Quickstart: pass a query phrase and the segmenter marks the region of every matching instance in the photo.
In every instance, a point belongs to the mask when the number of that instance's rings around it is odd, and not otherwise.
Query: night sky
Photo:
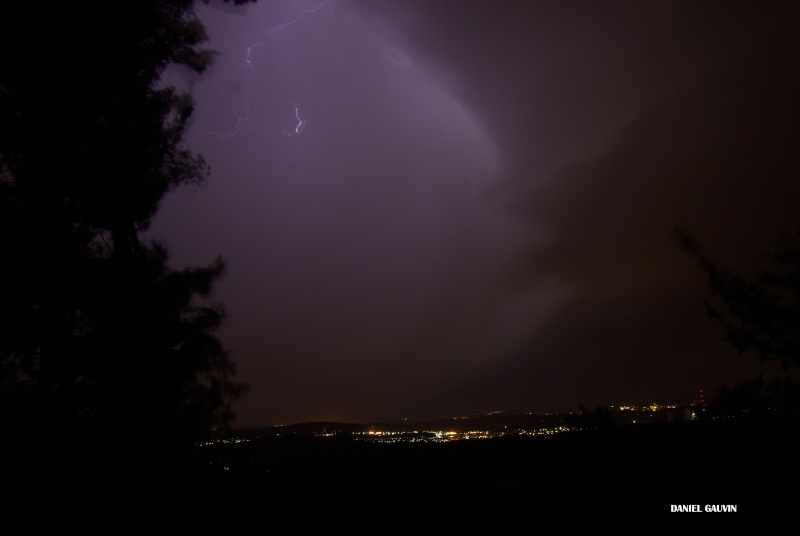
[[[698,394],[772,370],[725,344],[721,327],[705,316],[705,277],[669,234],[678,223],[693,234],[711,257],[746,274],[762,265],[782,229],[800,230],[799,136],[800,3],[792,2],[559,2],[464,0],[265,0],[243,7],[199,3],[198,10],[218,57],[214,67],[198,77],[173,68],[165,80],[191,88],[197,104],[186,142],[212,165],[206,186],[168,194],[149,234],[167,246],[172,267],[206,265],[220,253],[228,266],[212,297],[226,304],[228,316],[219,334],[251,390],[235,405],[238,427],[313,421],[421,420],[494,411],[550,411],[618,404],[688,402]]]

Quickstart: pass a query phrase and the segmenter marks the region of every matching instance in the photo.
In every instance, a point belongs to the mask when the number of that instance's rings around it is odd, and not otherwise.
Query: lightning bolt
[[[249,126],[248,122],[252,123],[256,118],[251,117],[250,90],[245,97],[245,112],[243,116],[237,118],[233,127],[225,131],[216,131],[200,128],[205,132],[221,139],[228,139],[238,135],[239,133],[256,131],[265,132],[278,132],[287,137],[299,136],[303,131],[306,125],[306,120],[302,117],[298,106],[295,102],[287,101],[294,109],[294,117],[296,121],[292,129],[265,126],[259,127]],[[289,20],[279,25],[271,27],[251,36],[250,44],[245,47],[244,60],[249,69],[255,69],[254,56],[257,48],[265,46],[265,40],[270,38],[279,32],[286,32],[305,18],[318,14],[328,6],[334,4],[336,0],[323,0],[313,8],[305,9]],[[398,66],[405,66],[413,63],[406,59],[400,59],[395,55],[389,53],[379,54],[362,53],[350,58],[345,58],[340,55],[325,50],[324,52],[345,63],[371,57],[376,58],[384,58]]]
[[[231,131],[227,132],[212,131],[207,129],[202,130],[221,139],[227,139],[232,137],[243,131],[272,131],[282,133],[284,136],[289,137],[301,134],[306,124],[305,120],[301,118],[298,106],[295,102],[290,102],[294,109],[297,122],[293,130],[289,131],[285,129],[262,127],[243,127],[243,125],[249,121],[250,115],[249,90],[245,98],[245,115],[237,119],[235,126]],[[285,23],[260,32],[258,35],[266,35],[268,39],[273,33],[286,30],[308,15],[316,14],[327,5],[333,3],[333,0],[325,0],[315,7],[311,9],[306,9],[294,18]],[[263,44],[261,40],[252,42],[246,49],[245,56],[245,63],[253,69],[253,56],[254,50]]]
[[[292,20],[281,25],[263,31],[258,34],[260,36],[265,34],[269,38],[273,33],[285,30],[290,27],[309,14],[314,14],[318,12],[326,5],[332,3],[333,0],[325,0],[315,8],[305,10]],[[245,59],[246,63],[252,66],[252,54],[253,50],[262,45],[261,41],[257,41],[248,46],[246,50]]]
[[[314,9],[308,9],[304,11],[294,19],[280,26],[271,28],[260,33],[264,34],[265,33],[269,36],[273,33],[278,31],[282,31],[288,28],[296,23],[301,19],[307,15],[316,13],[326,5],[332,3],[333,0],[326,0],[321,3]]]
[[[245,116],[237,119],[235,128],[229,132],[223,132],[213,131],[203,128],[202,130],[221,139],[227,139],[232,137],[243,131],[279,132],[285,136],[289,137],[301,134],[306,124],[305,120],[301,118],[299,108],[296,103],[290,102],[294,109],[294,113],[297,123],[292,130],[270,127],[247,127],[241,126],[249,120],[250,108],[249,95],[245,97],[246,110]]]
[[[295,112],[295,116],[298,121],[293,132],[286,134],[288,136],[299,135],[302,131],[305,125],[305,121],[300,117],[298,106],[294,103],[290,103],[294,105]]]
[[[226,139],[236,135],[240,132],[242,123],[247,122],[249,118],[250,111],[249,96],[249,90],[245,97],[246,111],[244,117],[239,118],[237,119],[235,128],[230,132],[224,133],[202,129],[209,134],[216,136],[222,139]]]
[[[252,54],[252,50],[257,47],[260,46],[260,43],[254,43],[247,47],[246,53],[245,60],[248,65],[252,66],[252,62],[251,58]]]

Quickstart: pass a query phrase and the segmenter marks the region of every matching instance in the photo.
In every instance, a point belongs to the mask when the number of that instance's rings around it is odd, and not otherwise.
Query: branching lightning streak
[[[305,121],[300,118],[298,106],[294,103],[290,103],[294,105],[295,112],[295,116],[298,121],[293,132],[285,134],[288,136],[296,135],[301,133],[305,125]]]
[[[236,126],[234,130],[228,133],[222,133],[205,129],[201,129],[208,133],[223,139],[229,138],[238,134],[241,129],[241,124],[248,121],[250,112],[249,95],[249,90],[245,97],[246,111],[245,116],[237,119]]]
[[[226,133],[211,131],[206,129],[202,129],[208,133],[223,139],[227,139],[237,134],[242,131],[275,131],[280,132],[288,137],[301,134],[307,122],[301,118],[298,106],[293,102],[289,103],[294,107],[297,123],[292,131],[276,128],[243,128],[242,124],[248,121],[250,113],[249,92],[246,98],[246,112],[245,116],[237,119],[235,128],[230,132]],[[258,35],[266,34],[267,38],[275,32],[286,30],[307,15],[317,13],[325,6],[332,3],[334,0],[323,0],[316,8],[310,9],[306,9],[293,19],[281,25],[262,32]],[[245,57],[245,61],[251,68],[253,64],[252,59],[253,51],[262,45],[260,40],[249,45],[246,50]]]
[[[253,44],[252,44],[247,48],[245,60],[248,65],[252,65],[251,57],[252,51],[256,47],[260,46],[260,43],[255,43]]]
[[[294,113],[297,123],[292,131],[280,128],[260,127],[244,127],[241,125],[249,120],[250,108],[247,96],[245,100],[247,106],[245,116],[238,119],[237,120],[235,129],[227,133],[208,130],[203,128],[202,130],[209,134],[213,135],[222,139],[227,139],[232,137],[243,131],[279,132],[287,137],[298,135],[303,131],[306,121],[300,117],[299,107],[294,102],[289,102],[294,108]]]
[[[268,36],[277,31],[281,31],[293,25],[306,15],[313,13],[317,13],[320,9],[326,5],[331,3],[334,0],[326,0],[313,9],[308,9],[304,11],[294,19],[280,26],[272,28],[261,33],[266,33]]]
[[[250,127],[245,125],[251,120],[251,109],[248,92],[245,101],[245,115],[237,119],[234,128],[228,132],[211,131],[206,129],[201,129],[221,139],[228,139],[244,131],[265,131],[279,132],[288,138],[302,133],[306,124],[306,120],[302,118],[297,103],[288,101],[294,108],[296,123],[291,130],[273,127]],[[253,58],[255,49],[264,45],[263,40],[269,38],[277,32],[286,31],[305,17],[319,13],[324,7],[335,2],[335,0],[323,0],[315,8],[305,9],[292,19],[280,25],[259,32],[245,51],[245,63],[254,69]],[[349,59],[325,50],[325,52],[345,63],[370,56],[370,54],[363,53]],[[408,60],[399,60],[389,54],[379,54],[384,58],[399,66],[405,66],[413,63]]]
[[[333,0],[325,0],[313,9],[308,9],[304,11],[294,19],[280,26],[271,28],[271,29],[262,31],[258,35],[266,34],[269,38],[274,32],[283,31],[296,23],[306,15],[309,14],[313,14],[318,12],[326,5],[332,3]],[[253,43],[247,47],[245,58],[245,60],[248,65],[252,65],[252,61],[251,58],[253,49],[261,46],[261,42],[259,41]]]

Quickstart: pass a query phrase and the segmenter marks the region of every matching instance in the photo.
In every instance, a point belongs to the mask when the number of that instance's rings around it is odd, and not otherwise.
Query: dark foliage
[[[722,323],[725,328],[727,340],[741,353],[754,352],[761,361],[777,361],[785,371],[794,368],[800,368],[800,233],[782,233],[772,259],[776,265],[775,271],[765,271],[757,274],[754,280],[749,280],[719,266],[703,254],[694,238],[684,230],[676,229],[675,235],[684,250],[696,259],[708,278],[708,285],[711,296],[705,303],[709,315]]]
[[[800,384],[787,378],[777,378],[770,380],[765,380],[762,375],[757,378],[744,381],[732,387],[722,387],[717,395],[710,403],[707,409],[707,416],[711,418],[740,417],[762,417],[779,412],[786,413],[800,414]]]
[[[800,233],[783,233],[771,258],[773,269],[760,272],[750,279],[735,274],[711,260],[704,254],[693,236],[683,229],[676,228],[673,233],[684,251],[694,258],[707,277],[710,296],[704,303],[710,317],[724,325],[726,339],[742,354],[753,354],[763,362],[778,362],[786,376],[768,383],[761,378],[741,383],[733,388],[724,388],[715,404],[715,412],[726,414],[740,414],[744,412],[763,412],[769,409],[797,409],[800,389],[790,378],[789,374],[800,369]]]
[[[174,187],[202,183],[209,170],[204,160],[181,145],[182,136],[193,107],[190,96],[158,84],[166,66],[179,63],[200,74],[212,62],[213,52],[198,47],[207,38],[190,0],[145,0],[134,2],[33,3],[13,1],[0,8],[0,250],[0,387],[2,424],[16,431],[94,432],[146,441],[195,438],[231,417],[229,403],[243,388],[230,380],[235,368],[213,333],[223,319],[223,307],[204,299],[223,267],[220,258],[204,268],[174,270],[168,267],[166,252],[159,244],[142,244],[138,234],[147,228],[164,194]]]
[[[566,424],[571,427],[581,429],[606,429],[615,426],[613,416],[608,408],[597,406],[593,412],[583,405],[579,405],[579,413],[571,415],[566,420]]]

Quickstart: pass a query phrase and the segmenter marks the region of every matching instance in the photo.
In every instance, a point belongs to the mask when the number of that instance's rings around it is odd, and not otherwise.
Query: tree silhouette
[[[138,234],[147,228],[165,192],[185,184],[200,184],[209,172],[205,161],[182,145],[182,137],[193,108],[190,96],[159,84],[166,66],[179,63],[199,74],[211,64],[213,52],[198,47],[207,37],[194,12],[194,0],[145,0],[134,2],[61,3],[45,8],[36,3],[14,2],[0,8],[0,148],[0,268],[0,399],[3,424],[14,430],[99,431],[144,441],[196,439],[214,424],[225,424],[231,417],[229,404],[244,388],[231,380],[235,368],[214,333],[225,313],[222,306],[204,299],[224,267],[220,258],[206,267],[181,270],[168,268],[166,250],[156,243],[142,244]]]
[[[776,265],[776,271],[761,271],[752,281],[734,274],[707,258],[701,251],[695,239],[689,233],[677,228],[674,233],[684,251],[694,257],[708,278],[708,286],[711,296],[704,302],[710,316],[721,322],[725,329],[727,340],[741,353],[753,351],[761,361],[778,361],[784,371],[800,367],[800,233],[782,233],[772,259]]]
[[[708,314],[724,326],[726,339],[742,354],[753,353],[762,362],[778,362],[786,375],[800,368],[800,233],[782,233],[772,256],[773,270],[759,272],[751,279],[735,274],[711,260],[704,254],[693,236],[682,228],[675,228],[673,234],[685,252],[694,258],[707,277],[710,296],[704,301]],[[767,383],[762,378],[743,383],[732,389],[722,390],[724,406],[762,405],[766,404],[785,407],[796,406],[798,389],[788,377]]]

